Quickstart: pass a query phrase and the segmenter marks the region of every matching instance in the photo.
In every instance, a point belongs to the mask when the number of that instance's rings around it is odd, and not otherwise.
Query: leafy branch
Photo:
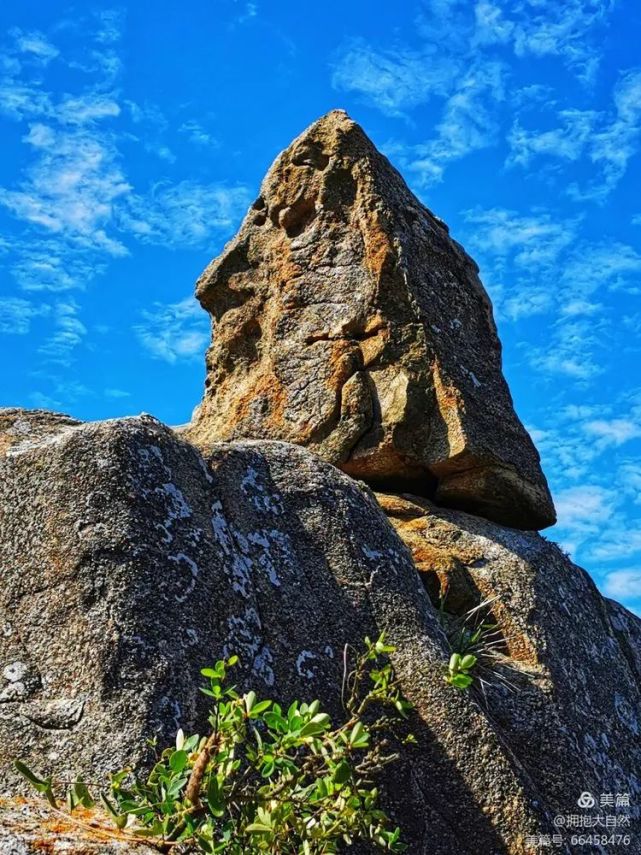
[[[342,696],[346,720],[335,728],[317,700],[307,704],[295,700],[286,710],[270,699],[259,699],[254,691],[241,695],[228,682],[228,672],[238,661],[235,655],[201,671],[208,683],[200,690],[212,700],[207,736],[177,734],[175,747],[164,749],[148,776],[126,768],[110,776],[110,784],[95,797],[82,780],[66,786],[66,802],[71,812],[79,805],[91,809],[98,801],[123,833],[149,839],[161,848],[185,847],[208,853],[294,855],[329,855],[356,841],[367,841],[383,851],[400,852],[406,848],[379,804],[376,777],[399,758],[397,727],[411,706],[401,695],[387,655],[393,651],[382,636],[375,641],[366,638],[362,653],[346,647]],[[57,808],[56,786],[51,778],[40,778],[19,760],[15,766],[52,805]],[[403,742],[415,741],[409,733]]]

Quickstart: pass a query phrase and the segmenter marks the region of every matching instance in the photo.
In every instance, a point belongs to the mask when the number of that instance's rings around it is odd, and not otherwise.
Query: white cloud
[[[62,124],[83,125],[106,119],[117,117],[120,113],[120,107],[114,99],[99,93],[91,93],[82,96],[74,97],[66,95],[56,110],[56,117]]]
[[[333,70],[332,85],[340,91],[355,92],[385,114],[395,116],[403,115],[405,111],[425,102],[436,95],[445,96],[450,90],[459,65],[441,52],[427,50],[423,53],[400,47],[390,51],[377,51],[361,39],[353,41],[343,48]]]
[[[629,160],[638,152],[641,139],[641,68],[634,68],[621,75],[613,90],[611,110],[599,112],[589,110],[567,109],[558,112],[557,117],[559,124],[554,128],[544,131],[524,129],[517,118],[508,138],[511,152],[506,164],[526,166],[536,157],[576,161],[584,157],[592,163],[591,171],[597,173],[597,177],[585,187],[575,182],[569,186],[568,191],[571,197],[579,201],[592,200],[602,202],[613,190],[626,172]]]
[[[618,446],[632,439],[641,437],[641,424],[638,423],[628,418],[615,418],[613,419],[600,419],[587,422],[584,426],[584,430],[586,434],[594,438],[605,447],[610,446]]]
[[[47,304],[38,306],[27,300],[15,297],[0,297],[0,334],[16,334],[21,335],[29,333],[31,326],[31,322],[34,317],[46,315],[50,308]]]
[[[208,344],[210,333],[210,321],[194,298],[189,297],[179,302],[171,304],[154,303],[154,309],[142,312],[143,321],[134,327],[135,332],[145,349],[155,358],[174,364],[180,360],[199,358]]]
[[[217,147],[219,144],[215,137],[205,130],[200,123],[194,120],[190,120],[183,123],[179,128],[179,132],[185,134],[190,141],[198,145],[210,147]]]
[[[174,185],[158,184],[148,196],[131,195],[127,201],[127,206],[119,213],[119,224],[122,229],[130,232],[143,242],[175,246],[197,246],[209,239],[216,230],[229,230],[237,223],[250,201],[248,191],[242,186],[229,187],[219,184],[201,185],[191,181],[183,181]]]
[[[54,316],[54,329],[53,333],[38,350],[44,361],[66,367],[72,364],[74,356],[73,352],[82,344],[87,330],[78,317],[79,306],[72,300],[58,302],[53,308]]]
[[[559,111],[560,126],[543,132],[536,131],[530,132],[523,128],[517,118],[508,137],[511,153],[507,160],[507,165],[516,165],[527,166],[533,158],[539,155],[575,161],[583,154],[590,139],[598,116],[597,112],[572,109]]]
[[[568,487],[554,493],[554,501],[558,518],[557,529],[560,533],[564,547],[574,556],[602,533],[605,527],[610,525],[620,500],[619,494],[614,490],[595,484],[587,484]]]
[[[499,316],[513,320],[551,311],[558,302],[558,288],[549,286],[549,280],[558,281],[559,258],[576,242],[580,218],[560,219],[545,211],[536,211],[529,214],[501,208],[484,209],[476,208],[463,212],[464,221],[471,225],[465,241],[481,256],[481,267],[485,276],[488,271],[492,279],[499,282],[507,280],[510,286],[499,288],[496,309]]]
[[[612,516],[617,500],[617,492],[598,485],[571,486],[556,494],[555,501],[560,527],[590,531],[596,531]]]
[[[408,164],[409,169],[416,173],[422,184],[436,183],[441,180],[445,166],[450,162],[460,159],[471,152],[487,147],[496,141],[499,127],[496,117],[496,106],[504,97],[505,66],[498,62],[475,63],[458,82],[453,92],[446,101],[441,119],[436,126],[437,135],[434,139],[415,147],[415,156]]]
[[[32,127],[26,139],[35,149],[37,157],[17,191],[0,188],[0,204],[8,209],[18,218],[89,249],[96,249],[114,255],[127,254],[124,246],[106,234],[105,227],[112,218],[114,201],[120,196],[129,192],[130,188],[117,162],[117,153],[109,142],[84,129],[76,131],[62,131],[39,124]]]
[[[17,51],[24,54],[28,54],[40,61],[42,64],[46,64],[59,55],[59,50],[52,44],[48,40],[45,35],[37,31],[25,32],[19,28],[15,28],[10,31],[10,35],[14,38]]]
[[[589,556],[593,559],[601,561],[623,560],[634,559],[641,551],[641,528],[623,524],[618,526],[610,525],[601,538],[589,551]]]
[[[598,334],[599,330],[593,323],[589,324],[580,320],[570,320],[568,321],[557,321],[545,347],[531,347],[528,352],[528,359],[534,369],[551,375],[564,376],[580,383],[587,383],[603,373],[604,367],[594,356],[594,352],[604,345]]]
[[[608,573],[604,580],[603,587],[606,595],[619,599],[641,599],[641,569],[626,569]]]
[[[565,263],[561,279],[564,286],[564,294],[570,299],[585,298],[604,286],[613,289],[625,288],[632,277],[641,275],[641,255],[633,248],[616,240],[594,244],[587,244],[583,242],[577,245]]]
[[[549,264],[555,261],[563,249],[575,242],[579,219],[561,220],[544,211],[528,214],[500,208],[485,209],[475,208],[463,213],[465,221],[474,225],[474,230],[470,234],[471,241],[482,251],[503,257],[513,253],[515,264],[523,266]]]
[[[124,24],[125,12],[121,9],[104,9],[95,13],[97,21],[97,29],[95,35],[96,40],[102,44],[113,44],[119,41],[122,35]]]

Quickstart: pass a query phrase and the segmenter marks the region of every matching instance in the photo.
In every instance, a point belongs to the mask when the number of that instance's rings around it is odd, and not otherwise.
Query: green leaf
[[[38,777],[26,764],[19,760],[15,760],[14,764],[17,770],[35,787],[41,786],[46,784],[45,780]]]
[[[452,675],[450,679],[450,683],[457,688],[462,689],[466,689],[472,684],[473,680],[471,676],[461,673],[457,673],[459,674]]]
[[[224,815],[224,806],[223,793],[216,776],[212,775],[208,783],[206,796],[206,800],[211,811],[215,817],[220,817]]]
[[[460,663],[460,668],[463,670],[467,670],[471,669],[475,665],[477,661],[477,657],[471,654],[466,654],[462,659]]]
[[[342,760],[333,772],[332,779],[336,784],[343,784],[350,779],[351,772],[350,764],[346,760]]]
[[[247,832],[260,834],[269,833],[272,831],[272,827],[269,825],[265,825],[260,822],[254,822],[245,827]]]
[[[266,710],[271,706],[272,702],[271,700],[264,700],[255,704],[252,708],[251,713],[251,717],[254,718],[262,713]]]
[[[82,780],[77,780],[72,786],[71,790],[77,802],[86,808],[90,808],[94,806],[94,801],[86,785]]]
[[[174,772],[179,773],[183,771],[188,761],[188,753],[184,750],[177,750],[172,753],[169,759],[169,763],[170,767]]]
[[[455,672],[459,669],[460,665],[461,657],[459,653],[453,653],[450,658],[448,667],[451,672]]]
[[[14,764],[16,768],[32,785],[35,789],[45,797],[52,807],[57,808],[57,803],[53,791],[52,782],[51,778],[41,779],[21,761],[17,760]]]
[[[251,691],[245,694],[243,698],[245,705],[246,710],[249,715],[256,701],[257,697],[255,691]]]
[[[324,713],[318,713],[311,718],[311,720],[301,729],[300,734],[301,738],[322,733],[330,724],[330,718],[328,714]]]
[[[359,720],[354,726],[349,736],[349,743],[355,747],[363,747],[367,745],[369,740],[369,735],[363,725]]]
[[[101,792],[99,797],[102,805],[107,812],[111,817],[118,828],[123,829],[127,822],[127,814],[122,814],[117,811],[104,792]]]

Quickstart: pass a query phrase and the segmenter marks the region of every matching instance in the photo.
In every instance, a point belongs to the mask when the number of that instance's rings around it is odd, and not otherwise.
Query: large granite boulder
[[[564,816],[580,813],[576,801],[583,790],[595,795],[597,804],[593,814],[614,814],[631,819],[617,828],[633,835],[635,845],[641,852],[641,838],[634,832],[641,817],[641,621],[621,605],[602,596],[586,572],[572,563],[557,545],[538,535],[508,529],[465,513],[446,511],[417,496],[378,495],[378,500],[403,540],[407,543],[434,601],[442,604],[447,614],[462,614],[488,601],[488,619],[498,624],[501,645],[512,668],[515,690],[493,694],[488,711],[521,764],[535,780],[550,812]],[[602,794],[619,794],[630,801],[630,809],[598,804]]]
[[[639,803],[639,670],[631,648],[641,633],[639,620],[601,598],[585,574],[537,535],[520,533],[465,515],[410,501],[427,542],[469,571],[473,588],[500,596],[493,610],[505,639],[505,657],[516,692],[500,687],[462,693],[446,685],[442,677],[450,651],[436,611],[408,550],[370,491],[304,449],[281,442],[215,443],[206,457],[150,416],[91,424],[49,421],[50,431],[29,437],[29,414],[16,412],[22,433],[0,459],[0,765],[0,792],[9,797],[22,789],[9,764],[18,755],[38,770],[67,779],[81,772],[92,780],[128,762],[146,762],[145,739],[154,735],[168,744],[179,724],[187,730],[204,727],[206,699],[198,692],[200,667],[233,650],[241,655],[240,684],[281,700],[318,697],[338,715],[343,647],[384,629],[397,650],[393,661],[406,695],[417,707],[411,725],[418,739],[383,781],[385,805],[402,827],[412,853],[527,853],[529,834],[554,833],[553,814],[574,814],[580,790],[629,793]],[[627,851],[640,852],[636,839]]]
[[[305,446],[352,475],[382,489],[405,489],[522,529],[540,529],[555,522],[554,509],[533,443],[518,419],[501,368],[501,350],[488,297],[480,281],[476,265],[448,233],[446,225],[423,206],[358,125],[341,111],[333,111],[312,125],[275,160],[238,234],[200,276],[196,295],[213,319],[215,332],[207,357],[206,392],[187,435],[205,450],[217,441],[242,438],[281,439]]]

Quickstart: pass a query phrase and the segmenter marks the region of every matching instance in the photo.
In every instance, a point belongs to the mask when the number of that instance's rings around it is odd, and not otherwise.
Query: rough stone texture
[[[333,111],[312,125],[275,160],[237,236],[199,278],[197,296],[214,321],[215,333],[207,358],[206,391],[187,436],[204,449],[216,441],[241,438],[281,439],[305,446],[349,473],[383,489],[405,488],[518,528],[537,529],[552,524],[556,516],[535,448],[517,417],[501,369],[501,350],[488,297],[479,279],[476,265],[449,235],[447,227],[419,202],[396,171],[345,112]]]
[[[553,814],[575,814],[579,792],[629,794],[632,806],[629,811],[602,811],[630,815],[634,851],[641,851],[639,820],[641,816],[641,621],[621,605],[602,597],[586,572],[572,563],[557,546],[535,533],[525,533],[504,528],[464,513],[444,510],[419,497],[378,494],[378,501],[410,550],[435,599],[443,595],[446,611],[460,614],[489,598],[496,598],[490,608],[499,626],[519,690],[491,695],[490,715],[517,758],[536,782],[544,802]]]
[[[158,855],[158,850],[117,831],[112,823],[97,812],[77,809],[71,818],[65,817],[61,812],[52,810],[45,802],[21,799],[0,800],[0,855],[59,855],[146,855]]]
[[[10,447],[18,443],[24,447],[25,443],[32,441],[38,441],[49,435],[57,435],[63,428],[76,426],[81,423],[67,415],[55,413],[47,410],[24,410],[20,408],[0,408],[0,455],[4,454]]]
[[[21,789],[8,764],[18,755],[38,770],[68,779],[81,772],[94,779],[110,769],[144,758],[144,738],[154,734],[168,744],[177,726],[202,728],[206,699],[197,691],[200,667],[233,650],[241,655],[240,684],[281,700],[317,697],[338,714],[343,646],[383,630],[398,648],[393,661],[405,692],[417,709],[411,725],[418,739],[384,781],[385,805],[403,828],[412,853],[525,853],[527,834],[553,833],[552,814],[575,813],[578,790],[628,792],[639,803],[639,673],[630,649],[641,632],[634,616],[602,599],[586,576],[540,537],[508,530],[469,516],[411,502],[415,519],[422,518],[426,540],[470,571],[473,586],[501,595],[496,610],[517,675],[518,692],[459,693],[443,684],[443,670],[449,654],[439,620],[408,552],[369,490],[301,448],[276,441],[213,445],[206,463],[198,451],[149,416],[60,428],[59,433],[13,445],[0,461],[1,629],[0,790],[10,794]],[[640,852],[637,838],[628,852]]]

